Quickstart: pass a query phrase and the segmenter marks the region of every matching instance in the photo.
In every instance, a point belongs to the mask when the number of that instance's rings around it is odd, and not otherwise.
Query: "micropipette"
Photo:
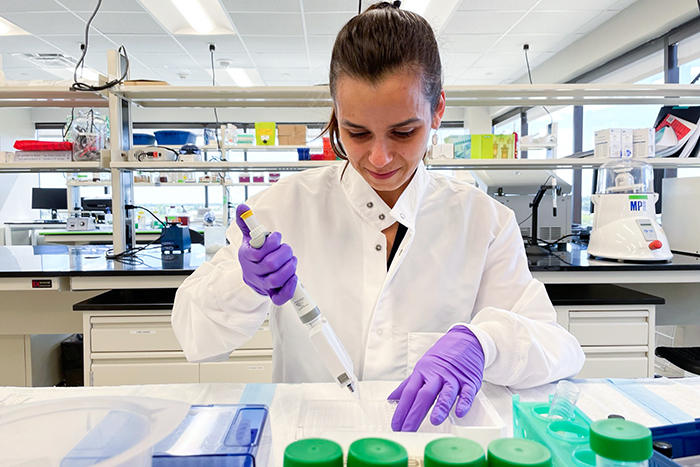
[[[352,362],[347,352],[326,319],[321,316],[320,310],[311,299],[299,280],[291,301],[302,323],[307,326],[311,340],[318,354],[330,372],[336,382],[343,388],[348,388],[355,396],[358,389],[357,379],[354,373]],[[261,248],[270,232],[254,217],[252,210],[248,210],[240,215],[250,230],[250,245],[257,249]]]

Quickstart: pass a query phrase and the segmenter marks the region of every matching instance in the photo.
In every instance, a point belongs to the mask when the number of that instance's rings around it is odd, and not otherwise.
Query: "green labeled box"
[[[478,135],[471,135],[471,159],[493,159],[494,134],[480,134]]]
[[[276,122],[256,122],[255,126],[256,144],[263,146],[274,146],[276,137]]]

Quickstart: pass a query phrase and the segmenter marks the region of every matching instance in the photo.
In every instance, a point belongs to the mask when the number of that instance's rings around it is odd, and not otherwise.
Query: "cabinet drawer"
[[[172,329],[169,316],[134,316],[132,317],[92,317],[91,322],[91,351],[96,352],[130,352],[153,351],[180,351],[181,349]]]
[[[639,348],[631,347],[624,348],[624,351],[614,347],[600,347],[593,349],[588,349],[584,347],[583,349],[586,356],[586,360],[577,378],[634,378],[651,376],[649,373],[649,364],[648,355],[644,347]]]
[[[94,386],[157,384],[193,383],[199,382],[199,363],[188,363],[184,358],[180,361],[154,361],[150,360],[136,361],[118,361],[120,360],[94,362],[91,367]]]
[[[569,330],[578,340],[582,346],[621,346],[648,345],[649,337],[648,313],[644,311],[626,312],[587,312],[570,311],[569,316]]]
[[[271,333],[268,322],[265,322],[259,329],[257,333],[248,341],[239,348],[240,350],[247,349],[273,349]]]
[[[228,361],[224,362],[206,362],[200,364],[200,382],[225,382],[248,383],[270,383],[272,380],[272,351],[234,351]]]

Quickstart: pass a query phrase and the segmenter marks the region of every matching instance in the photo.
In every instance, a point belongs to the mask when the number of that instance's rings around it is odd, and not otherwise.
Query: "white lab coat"
[[[343,343],[353,361],[357,378],[365,380],[401,380],[407,377],[418,359],[453,325],[466,322],[482,344],[485,356],[484,380],[514,387],[529,387],[578,374],[585,357],[576,339],[556,323],[555,311],[541,282],[531,278],[519,229],[512,211],[465,182],[427,171],[421,161],[414,177],[392,210],[350,165],[340,177],[345,164],[305,171],[281,180],[247,202],[257,217],[270,231],[279,231],[298,257],[298,276]],[[317,357],[306,330],[289,303],[279,307],[244,284],[237,255],[242,235],[234,222],[227,232],[230,245],[220,250],[210,262],[203,263],[178,289],[172,315],[173,329],[189,361],[221,360],[254,335],[269,313],[273,344],[273,381],[290,383],[332,381],[328,371]],[[388,271],[387,266],[386,239],[381,232],[397,221],[409,228]]]

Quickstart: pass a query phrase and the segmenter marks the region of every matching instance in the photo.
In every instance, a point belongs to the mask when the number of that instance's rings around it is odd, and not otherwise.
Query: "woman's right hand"
[[[248,227],[240,216],[251,208],[242,203],[236,209],[236,222],[243,235],[243,240],[238,252],[238,256],[241,267],[244,282],[258,293],[262,295],[269,296],[274,304],[280,306],[292,298],[297,285],[298,279],[296,275],[297,259],[293,254],[291,247],[281,241],[281,236],[280,232],[274,232],[267,237],[263,245],[258,249],[252,247],[249,243],[251,239]]]

